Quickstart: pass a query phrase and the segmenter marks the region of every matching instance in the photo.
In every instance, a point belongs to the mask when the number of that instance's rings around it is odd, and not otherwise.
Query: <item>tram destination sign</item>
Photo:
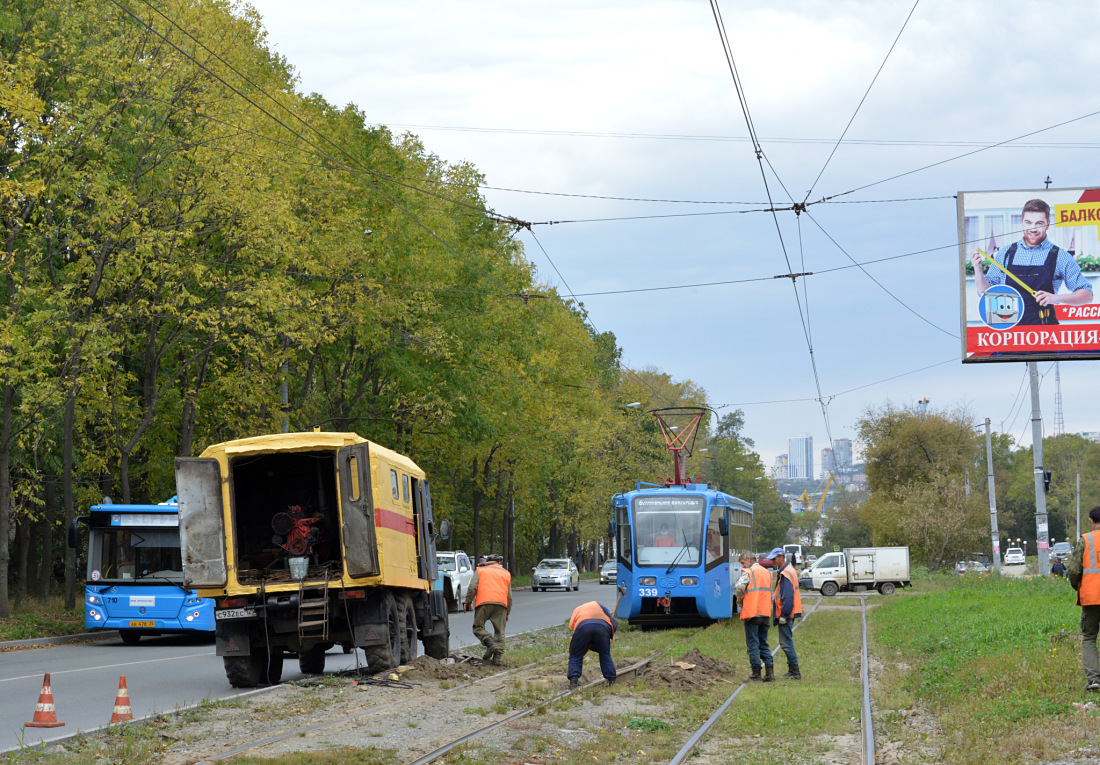
[[[957,196],[962,352],[963,363],[1084,359],[1100,359],[1100,282],[1100,188],[959,192]]]

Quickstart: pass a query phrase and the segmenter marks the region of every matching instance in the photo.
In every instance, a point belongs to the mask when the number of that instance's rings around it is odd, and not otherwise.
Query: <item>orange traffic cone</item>
[[[25,723],[25,727],[53,728],[62,726],[65,724],[57,720],[50,682],[50,673],[45,673],[43,685],[32,721]]]
[[[125,676],[121,676],[118,690],[112,715],[108,724],[112,724],[134,719],[128,693]]]

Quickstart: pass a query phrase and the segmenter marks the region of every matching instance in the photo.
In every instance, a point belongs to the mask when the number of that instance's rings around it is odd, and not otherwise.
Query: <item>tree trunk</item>
[[[480,513],[482,496],[482,492],[477,482],[477,458],[475,457],[473,461],[472,503],[471,501],[472,521],[473,553],[475,562],[480,559],[481,554],[480,547],[481,543],[480,538]]]
[[[75,517],[73,490],[73,445],[75,413],[76,387],[71,390],[65,408],[63,419],[63,474],[62,478],[64,515],[64,528],[69,529]],[[76,550],[65,545],[65,554],[64,609],[76,610],[75,581]]]
[[[44,476],[44,519],[41,526],[40,541],[41,549],[38,570],[38,599],[44,601],[48,600],[50,583],[52,579],[52,564],[54,559],[53,544],[53,531],[57,516],[56,474],[49,473]]]
[[[10,554],[8,542],[10,525],[10,516],[9,512],[11,491],[10,458],[11,435],[14,400],[14,386],[7,382],[2,385],[2,402],[0,402],[0,618],[9,618],[10,610],[8,587]]]
[[[27,571],[28,555],[31,535],[28,521],[24,519],[16,524],[15,538],[16,562],[16,586],[15,603],[16,607],[22,605],[26,600],[28,592],[28,580]]]

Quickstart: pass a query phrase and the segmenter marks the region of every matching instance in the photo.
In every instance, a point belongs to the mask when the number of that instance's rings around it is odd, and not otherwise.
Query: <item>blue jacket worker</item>
[[[778,547],[769,552],[768,559],[774,561],[777,569],[776,586],[774,597],[774,625],[778,627],[780,646],[785,654],[789,671],[779,679],[800,680],[801,676],[793,638],[794,621],[802,616],[801,599],[797,574],[792,566],[787,563],[784,548]]]
[[[589,650],[594,650],[598,654],[602,673],[609,685],[614,684],[617,676],[615,665],[611,655],[611,646],[617,626],[617,621],[608,609],[596,601],[591,601],[576,607],[569,621],[569,627],[573,630],[567,675],[571,689],[577,688],[582,672],[583,659]]]

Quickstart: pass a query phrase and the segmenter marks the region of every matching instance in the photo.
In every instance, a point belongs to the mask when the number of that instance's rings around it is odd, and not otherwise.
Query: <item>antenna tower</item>
[[[1064,434],[1064,422],[1060,381],[1060,362],[1055,361],[1056,385],[1055,422],[1055,435],[1060,435]]]

